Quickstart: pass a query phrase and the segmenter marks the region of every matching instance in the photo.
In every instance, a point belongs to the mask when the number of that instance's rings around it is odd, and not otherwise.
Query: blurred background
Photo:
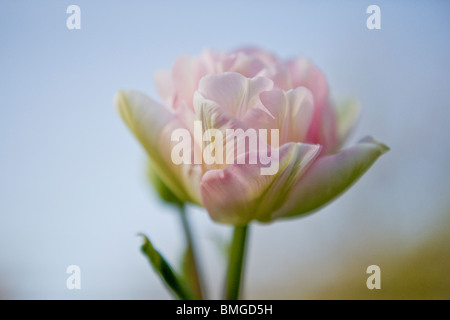
[[[369,134],[391,147],[391,151],[379,159],[358,183],[337,200],[316,214],[299,219],[252,226],[249,237],[244,297],[252,299],[417,299],[450,299],[450,293],[450,121],[450,22],[448,15],[450,4],[446,1],[190,1],[76,1],[2,1],[0,5],[0,111],[0,299],[166,299],[170,296],[140,251],[141,240],[136,233],[145,232],[172,264],[177,265],[184,247],[180,222],[174,210],[160,202],[146,180],[146,157],[144,151],[122,122],[111,101],[119,89],[137,89],[157,98],[152,78],[154,71],[169,68],[180,54],[197,54],[205,47],[228,51],[242,45],[257,45],[287,59],[301,53],[312,60],[326,73],[335,101],[357,97],[363,108],[362,117],[350,144]],[[232,235],[229,227],[213,223],[202,208],[190,207],[189,212],[210,298],[219,298],[224,284],[225,260],[219,249]],[[381,10],[381,30],[370,30],[366,28],[367,6],[377,4]],[[81,30],[68,30],[66,8],[75,3],[81,8]],[[381,267],[381,290],[368,290],[366,268],[373,264]],[[68,290],[66,267],[75,264],[81,268],[81,290]]]

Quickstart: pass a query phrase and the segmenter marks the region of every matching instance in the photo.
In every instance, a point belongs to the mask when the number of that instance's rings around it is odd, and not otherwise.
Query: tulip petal
[[[260,108],[265,109],[261,103],[259,97],[260,92],[271,90],[274,84],[270,79],[261,77],[247,78],[239,73],[229,72],[218,74],[212,74],[204,76],[200,81],[198,91],[205,99],[211,100],[223,107],[226,111],[239,119],[243,118],[249,109],[254,108]]]
[[[307,133],[310,126],[314,111],[314,106],[313,97],[310,91],[304,87],[301,87],[285,92],[279,89],[275,89],[271,91],[267,91],[260,94],[260,98],[262,103],[275,118],[265,115],[263,123],[254,125],[258,128],[275,128],[279,130],[279,146],[289,142],[305,142]],[[260,121],[261,117],[255,119]],[[247,120],[251,123],[253,121]]]
[[[239,73],[247,77],[254,77],[261,70],[265,67],[265,64],[259,59],[250,55],[248,55],[242,52],[233,53],[223,52],[216,52],[209,49],[205,49],[201,55],[201,59],[208,71],[207,73],[212,73],[235,72]]]
[[[251,220],[269,221],[272,213],[280,207],[288,196],[292,188],[320,152],[320,146],[297,143],[289,143],[279,148],[279,156],[276,160],[279,166],[277,172],[273,175],[261,175],[261,164],[249,164],[250,153],[245,154],[245,164],[233,164],[222,170],[212,170],[205,173],[202,179],[201,190],[203,204],[214,221],[236,225],[247,225]]]
[[[367,137],[351,148],[345,149],[337,154],[320,157],[315,162],[308,170],[293,189],[291,194],[285,205],[273,213],[273,218],[290,217],[312,212],[325,205],[338,196],[351,186],[361,176],[367,171],[377,158],[389,150],[388,147],[370,137]]]
[[[173,90],[172,80],[170,72],[164,71],[159,71],[154,74],[154,80],[156,87],[156,89],[158,93],[161,98],[162,99],[167,102],[170,102],[172,98]]]
[[[203,129],[205,131],[209,129],[218,129],[220,130],[241,128],[246,129],[247,127],[244,123],[229,113],[218,103],[212,100],[207,99],[198,92],[196,92],[194,96],[194,104],[196,119],[202,121]]]
[[[313,93],[315,108],[312,123],[309,129],[308,136],[306,142],[311,143],[323,145],[323,152],[329,154],[338,149],[338,142],[335,110],[329,100],[329,89],[327,81],[323,73],[310,61],[302,56],[285,63],[289,73],[293,88],[304,86],[308,88]]]
[[[269,78],[274,81],[274,86],[283,90],[287,91],[298,86],[294,87],[292,84],[291,77],[288,69],[286,65],[281,63],[277,63],[269,66],[263,69],[258,75]]]
[[[314,97],[315,103],[321,106],[326,105],[328,101],[329,88],[325,77],[321,71],[310,61],[303,57],[299,57],[285,63],[291,79],[292,87],[295,88],[300,86],[304,86],[308,88],[312,93]]]
[[[338,138],[339,142],[338,147],[339,148],[343,145],[352,131],[354,126],[358,119],[360,114],[360,108],[358,104],[355,100],[349,100],[344,102],[336,108]]]
[[[273,54],[265,50],[263,50],[257,47],[248,46],[244,47],[238,48],[232,52],[237,53],[245,53],[245,54],[258,59],[266,65],[270,65],[276,62],[277,62],[277,57]]]
[[[178,102],[182,101],[191,108],[193,108],[193,98],[194,92],[198,89],[200,79],[207,74],[213,74],[229,72],[236,72],[248,77],[253,77],[264,67],[264,63],[259,59],[241,52],[235,53],[216,52],[206,48],[200,56],[190,56],[184,55],[178,58],[175,63],[169,76],[165,73],[160,72],[155,75],[155,79],[158,91],[165,101],[172,98]],[[175,94],[175,97],[170,97],[170,93]]]
[[[258,72],[264,68],[264,63],[258,59],[254,57],[245,54],[240,52],[235,55],[236,57],[233,62],[233,64],[229,67],[224,69],[224,71],[235,72],[239,73],[247,77],[255,77],[258,73]]]
[[[183,124],[164,107],[151,99],[144,94],[136,91],[119,91],[115,97],[115,104],[120,114],[130,129],[145,148],[150,158],[155,170],[161,179],[180,201],[188,201],[196,203],[200,203],[200,193],[201,169],[199,166],[188,164],[175,165],[171,158],[171,147],[174,145],[171,142],[171,134],[175,129],[184,128]]]
[[[190,108],[193,108],[193,96],[198,87],[199,81],[206,73],[207,75],[207,69],[204,63],[197,57],[192,57],[185,55],[183,55],[176,60],[172,69],[172,75],[174,91],[175,91],[177,95],[177,99],[184,101]]]
[[[226,152],[227,139],[230,138],[227,134],[227,130],[233,130],[242,129],[242,133],[249,129],[247,125],[227,112],[222,106],[211,100],[205,99],[198,91],[194,96],[194,104],[197,120],[201,121],[203,134],[207,133],[209,129],[215,129],[220,131],[223,143],[221,147],[225,158],[216,158],[216,163],[211,165],[203,164],[204,170],[208,170],[221,168],[225,168],[227,163],[233,163],[233,161],[238,155],[236,150],[242,150],[237,146],[245,144],[245,136],[242,134],[237,136],[237,141],[235,144],[235,150],[233,154]],[[202,147],[202,151],[207,147],[205,146],[213,142],[205,141],[202,135],[202,141],[195,141],[196,145]]]

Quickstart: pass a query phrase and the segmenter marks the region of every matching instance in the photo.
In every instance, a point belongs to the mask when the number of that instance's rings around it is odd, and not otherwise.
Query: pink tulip
[[[245,225],[254,220],[268,222],[278,218],[291,217],[311,212],[330,202],[355,182],[388,148],[370,137],[347,149],[341,149],[358,116],[358,110],[355,104],[349,104],[337,109],[330,100],[328,85],[322,72],[308,60],[302,57],[287,61],[282,61],[272,54],[258,49],[246,48],[227,53],[207,50],[197,57],[182,56],[176,61],[171,71],[157,73],[155,78],[158,92],[164,103],[159,103],[137,91],[120,91],[115,98],[115,103],[122,117],[147,151],[156,174],[180,201],[195,203],[205,207],[213,220],[234,225]],[[171,151],[174,146],[171,136],[175,129],[187,129],[193,138],[192,149],[201,148],[203,141],[195,140],[194,123],[200,120],[206,129],[216,129],[224,133],[226,129],[278,129],[280,146],[276,148],[278,171],[272,175],[262,175],[260,170],[263,165],[246,163],[221,164],[189,163],[175,164],[171,157]],[[244,154],[235,154],[236,158],[246,159],[259,150],[249,150]]]

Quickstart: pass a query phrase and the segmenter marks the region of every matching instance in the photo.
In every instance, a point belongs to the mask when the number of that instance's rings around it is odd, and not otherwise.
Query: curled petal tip
[[[381,154],[383,154],[387,153],[390,149],[390,147],[389,147],[383,143],[376,140],[373,137],[369,136],[367,137],[366,137],[359,141],[362,143],[370,143],[376,145],[376,146],[379,150]]]

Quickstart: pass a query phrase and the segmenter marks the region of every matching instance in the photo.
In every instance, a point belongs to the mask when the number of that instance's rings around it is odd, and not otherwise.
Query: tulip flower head
[[[137,91],[119,91],[115,98],[115,103],[122,117],[149,155],[153,173],[180,202],[192,202],[204,207],[214,221],[235,225],[245,225],[253,221],[268,222],[281,218],[298,216],[315,211],[330,202],[355,182],[388,148],[369,136],[350,148],[342,148],[358,117],[358,107],[352,102],[337,109],[330,98],[328,84],[322,72],[310,61],[302,57],[284,61],[265,51],[251,47],[229,52],[205,50],[198,56],[182,56],[176,60],[171,71],[156,73],[155,80],[161,103]]]

